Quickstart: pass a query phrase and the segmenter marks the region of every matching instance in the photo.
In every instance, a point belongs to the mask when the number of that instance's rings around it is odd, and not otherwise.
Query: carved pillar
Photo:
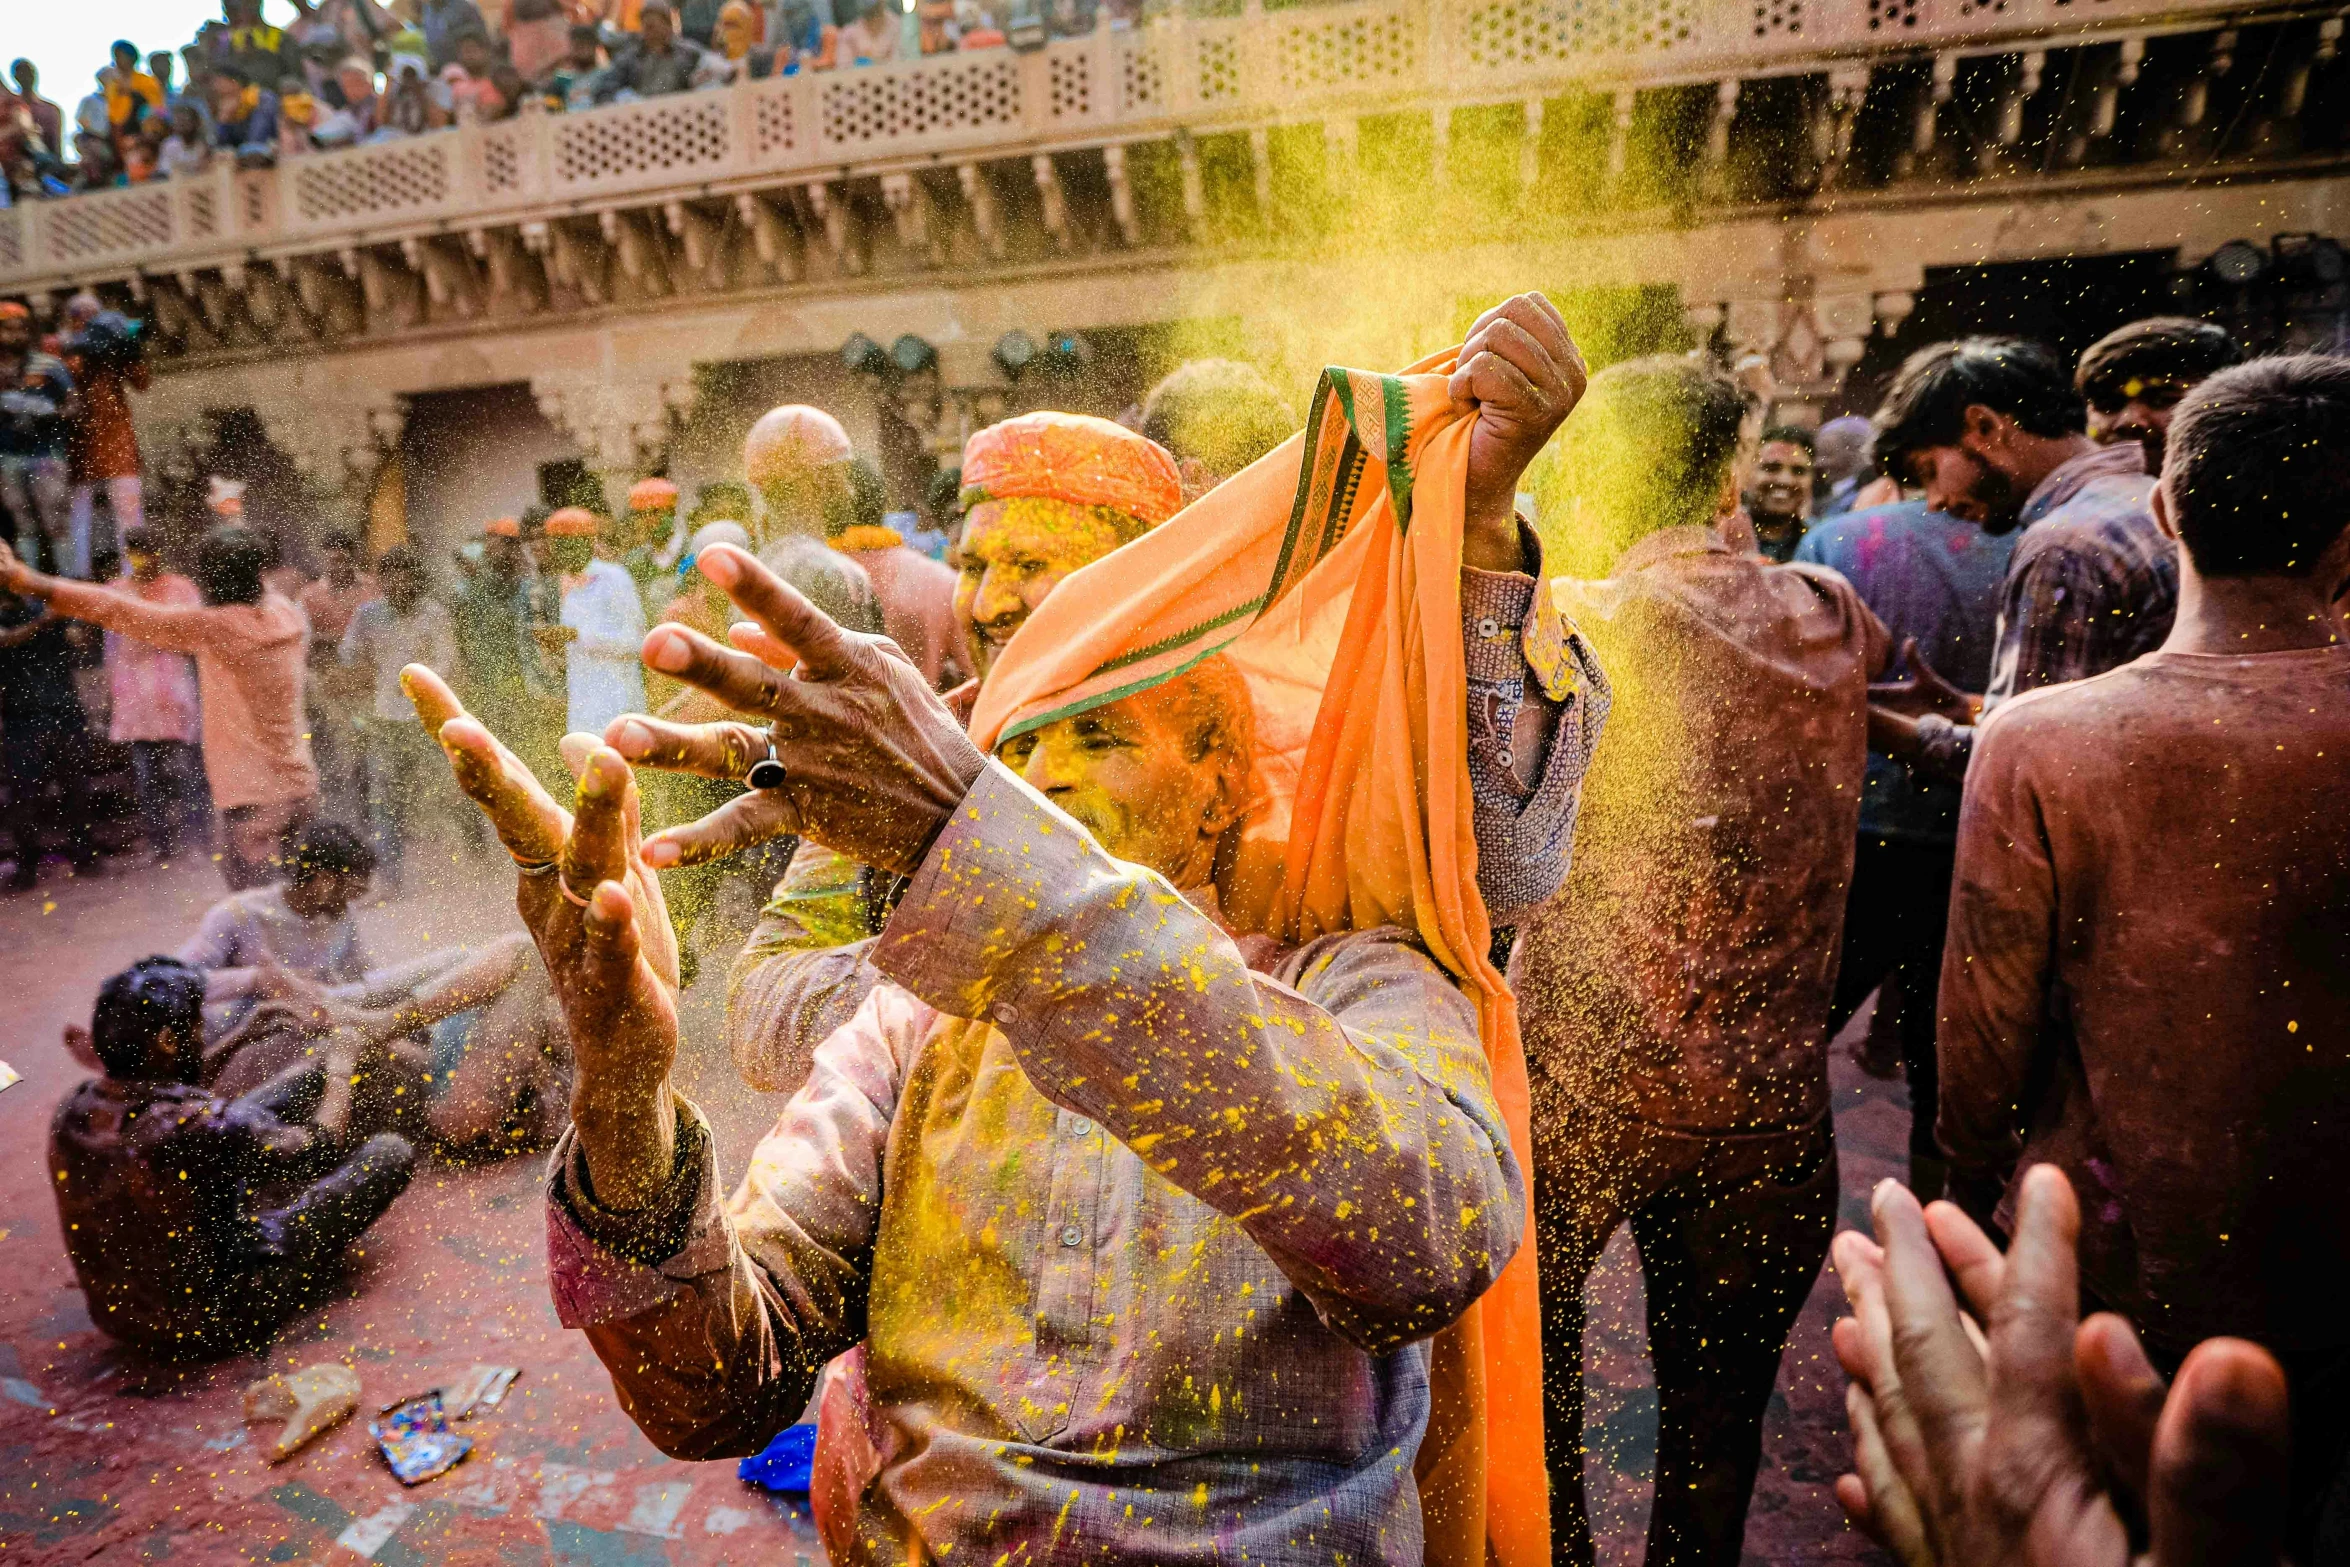
[[[694,393],[691,375],[673,379],[616,382],[597,372],[549,372],[532,376],[530,386],[543,417],[580,447],[587,464],[602,481],[609,504],[622,505],[629,484],[663,460],[672,434],[672,416],[690,410]]]

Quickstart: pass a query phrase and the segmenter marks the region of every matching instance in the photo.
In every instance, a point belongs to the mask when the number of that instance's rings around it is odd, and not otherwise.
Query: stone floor
[[[340,1296],[288,1328],[266,1353],[204,1367],[160,1367],[118,1350],[92,1326],[64,1255],[41,1157],[52,1105],[80,1076],[57,1043],[63,1022],[85,1019],[98,981],[142,954],[175,947],[219,889],[212,866],[197,861],[164,868],[119,861],[101,876],[72,879],[54,865],[39,892],[0,898],[0,943],[18,990],[0,1025],[0,1053],[25,1079],[0,1096],[0,1565],[89,1561],[454,1563],[474,1567],[619,1567],[822,1560],[807,1521],[737,1479],[732,1465],[668,1461],[622,1417],[585,1342],[557,1328],[543,1285],[537,1160],[459,1170],[430,1165],[371,1237]],[[359,1369],[367,1409],[491,1361],[524,1368],[504,1407],[465,1426],[477,1447],[458,1469],[411,1492],[397,1485],[355,1420],[278,1466],[267,1465],[239,1418],[239,1390],[254,1377],[327,1359]],[[1837,1298],[1824,1278],[1800,1323],[1774,1400],[1745,1559],[1753,1564],[1877,1559],[1842,1523],[1826,1484],[1845,1463],[1841,1387],[1826,1341]],[[1606,1563],[1638,1561],[1655,1412],[1644,1361],[1638,1269],[1622,1234],[1594,1286],[1590,1418],[1592,1493]],[[458,943],[511,925],[503,860],[447,849],[411,872],[408,895],[364,911],[363,926],[379,945]],[[715,972],[690,992],[681,1075],[715,1121],[724,1160],[735,1169],[777,1105],[734,1081],[717,1038],[718,983]],[[1899,1088],[1859,1077],[1840,1057],[1837,1106],[1848,1217],[1876,1176],[1893,1172],[1907,1117]]]

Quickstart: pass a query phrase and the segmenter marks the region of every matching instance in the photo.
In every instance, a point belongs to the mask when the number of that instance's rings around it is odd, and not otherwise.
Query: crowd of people
[[[815,1407],[817,1516],[837,1560],[1084,1547],[1103,1561],[1161,1561],[1205,1545],[1269,1561],[1589,1561],[1583,1490],[1583,1285],[1620,1224],[1638,1241],[1660,1405],[1651,1561],[1736,1562],[1782,1354],[1838,1223],[1828,1043],[1876,995],[1874,1069],[1909,1081],[1910,1179],[1837,1243],[1856,1465],[1837,1494],[1904,1562],[2126,1562],[2135,1528],[2226,1543],[2232,1560],[2350,1561],[2350,1422],[2329,1396],[2350,1355],[2325,1293],[2350,1253],[2330,1200],[2333,1110],[2350,1108],[2350,829],[2339,809],[2350,681],[2336,600],[2350,574],[2350,359],[2245,356],[2221,328],[2169,317],[2124,326],[2069,365],[2038,343],[1968,337],[1913,354],[1872,415],[1797,428],[1703,351],[1585,369],[1558,313],[1536,294],[1487,313],[1448,372],[1326,384],[1306,419],[1254,370],[1215,362],[1181,368],[1124,421],[1031,412],[970,438],[946,561],[914,548],[838,419],[792,404],[751,427],[738,476],[491,519],[457,554],[446,602],[422,553],[325,539],[323,576],[287,594],[257,536],[225,515],[177,577],[134,523],[110,583],[0,551],[0,696],[20,878],[49,833],[73,856],[67,623],[97,625],[158,853],[204,830],[187,784],[208,779],[227,896],[182,949],[110,980],[81,1046],[101,1074],[59,1109],[52,1163],[94,1320],[131,1344],[178,1354],[264,1334],[398,1195],[422,1145],[456,1154],[550,1143],[550,1285],[650,1437],[681,1457],[749,1453]],[[457,956],[368,955],[349,909],[462,790],[516,863],[521,935]],[[680,982],[726,962],[728,1052],[749,1088],[790,1097],[731,1201],[700,1112],[671,1087]],[[759,910],[745,937],[708,916],[732,885]],[[180,1271],[152,1266],[164,1229],[203,1237]]]
[[[291,0],[294,16],[283,28],[263,20],[262,0],[223,0],[222,14],[175,51],[118,39],[71,114],[42,93],[38,67],[19,57],[0,93],[0,198],[30,199],[187,176],[223,160],[263,167],[285,156],[406,137],[468,120],[490,122],[532,110],[574,110],[757,79],[1090,34],[1099,25],[1130,26],[1142,12],[1137,0],[1045,0],[995,7],[984,0],[633,0]]]

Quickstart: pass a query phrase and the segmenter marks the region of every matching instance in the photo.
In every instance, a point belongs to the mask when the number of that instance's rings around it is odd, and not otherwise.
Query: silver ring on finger
[[[751,790],[770,791],[782,788],[788,776],[787,770],[779,758],[773,725],[769,725],[765,731],[765,755],[753,761],[743,780],[745,787]]]

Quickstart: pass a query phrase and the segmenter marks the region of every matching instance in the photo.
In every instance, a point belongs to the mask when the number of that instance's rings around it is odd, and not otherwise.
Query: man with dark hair
[[[361,672],[372,690],[372,701],[361,710],[368,816],[377,855],[396,892],[407,848],[424,800],[441,792],[439,749],[418,728],[399,682],[399,671],[410,662],[453,671],[459,662],[454,623],[448,609],[429,595],[423,557],[414,547],[402,544],[384,552],[376,565],[383,596],[362,605],[351,619],[338,647],[341,666]]]
[[[2171,414],[2184,394],[2216,372],[2243,361],[2243,351],[2226,329],[2216,324],[2183,317],[2155,317],[2131,323],[2105,336],[2081,354],[2073,382],[2088,404],[2088,434],[2103,445],[2135,440],[2143,449],[2148,472],[2160,473]]]
[[[2085,402],[2046,349],[2017,339],[1971,338],[1922,349],[1904,363],[1876,417],[1878,462],[1886,472],[1923,488],[1928,505],[1997,533],[2022,528],[2003,587],[1999,631],[1984,710],[2024,692],[2101,673],[2156,648],[2170,628],[2177,600],[2176,547],[2157,526],[2148,505],[2154,483],[2135,442],[2101,447],[2087,434]],[[1871,744],[1890,755],[1950,778],[1963,776],[1973,739],[1974,707],[1929,669],[1917,668],[1915,682],[1900,697],[1871,709]]]
[[[224,877],[234,890],[267,882],[280,835],[315,810],[318,782],[304,711],[306,622],[299,608],[262,582],[269,553],[260,538],[240,526],[210,529],[198,546],[194,575],[204,603],[194,606],[150,602],[119,588],[80,583],[34,571],[0,544],[0,587],[46,598],[55,612],[195,657],[203,714],[203,751],[222,830],[217,840]]]
[[[361,606],[382,597],[379,583],[367,567],[365,550],[356,535],[340,529],[327,532],[319,541],[321,576],[303,585],[295,596],[309,623],[307,710],[326,811],[354,819],[366,810],[365,755],[358,727],[369,703],[365,672],[345,665],[338,656],[343,639]]]
[[[1544,1322],[1545,1413],[1558,1559],[1589,1562],[1592,1548],[1582,1489],[1584,1287],[1613,1231],[1628,1219],[1641,1249],[1661,1419],[1648,1559],[1734,1564],[1761,1451],[1761,1423],[1791,1324],[1827,1251],[1838,1201],[1827,1075],[1827,1022],[1864,769],[1866,684],[1887,660],[1886,632],[1841,576],[1734,551],[1711,524],[1737,501],[1737,456],[1747,399],[1722,371],[1683,357],[1621,363],[1594,377],[1535,496],[1547,555],[1568,573],[1551,590],[1614,681],[1616,718],[1593,760],[1565,886],[1523,929],[1510,965],[1532,1075],[1536,1221]]]
[[[353,1148],[308,1120],[325,1087],[326,1067],[314,1060],[238,1100],[198,1087],[203,1040],[204,976],[176,959],[150,956],[106,981],[94,1010],[90,1041],[105,1072],[66,1095],[52,1119],[48,1163],[66,1244],[95,1326],[126,1345],[159,1356],[207,1356],[252,1346],[332,1279],[346,1250],[405,1188],[414,1164],[409,1142],[384,1132]],[[251,1206],[255,1190],[297,1180],[311,1181],[292,1200],[265,1209]]]
[[[32,320],[25,304],[0,300],[0,501],[13,516],[16,548],[29,559],[39,550],[54,570],[71,571],[70,493],[66,455],[75,390],[66,364],[35,346]]]
[[[596,78],[593,94],[596,103],[623,102],[685,91],[707,78],[722,78],[723,62],[689,39],[678,36],[676,14],[666,0],[644,0],[637,38],[618,49],[610,65]]]
[[[1775,563],[1784,564],[1793,559],[1808,527],[1816,475],[1816,451],[1812,433],[1800,427],[1782,425],[1763,431],[1744,501],[1762,554]]]
[[[1952,1194],[1978,1218],[2010,1219],[2021,1173],[2040,1162],[2059,1165],[2080,1193],[2083,1294],[2131,1319],[2164,1371],[2208,1335],[2249,1337],[2277,1352],[2294,1384],[2292,1547],[2304,1561],[2316,1510],[2350,1450],[2350,1414],[2338,1392],[2350,1374],[2350,1329],[2330,1285],[2350,1274],[2350,1160],[2339,1132],[2350,1110],[2350,784],[2350,654],[2335,607],[2350,570],[2350,360],[2312,355],[2262,360],[2219,372],[2179,402],[2153,510],[2165,534],[2181,542],[2179,616],[2158,651],[2100,677],[2022,696],[1986,719],[1967,781],[1942,987],[1940,1138],[1950,1154]]]

